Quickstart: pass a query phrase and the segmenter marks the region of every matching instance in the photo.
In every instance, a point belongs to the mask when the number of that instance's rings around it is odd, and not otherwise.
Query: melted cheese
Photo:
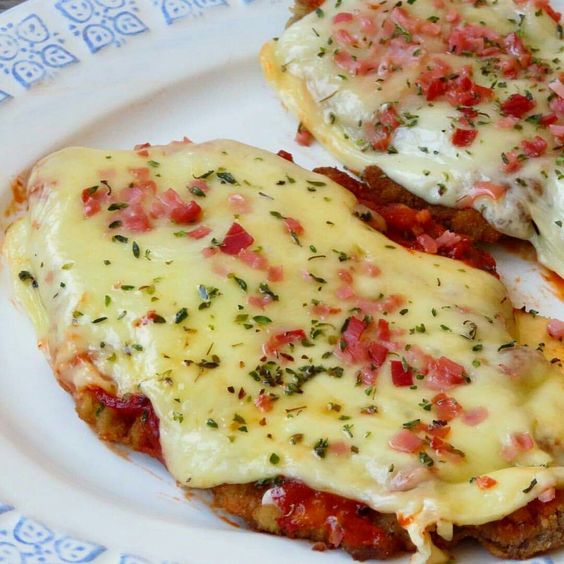
[[[547,86],[562,69],[562,41],[555,21],[533,5],[500,0],[493,5],[482,3],[476,8],[472,3],[459,0],[444,2],[444,10],[431,0],[418,0],[402,7],[415,17],[440,24],[446,37],[456,24],[486,25],[503,37],[517,30],[526,46],[534,50],[535,61],[549,66],[550,70],[543,82],[521,77],[514,80],[502,77],[496,67],[496,54],[481,58],[448,53],[446,44],[436,37],[423,34],[412,36],[397,24],[394,37],[406,36],[411,48],[375,47],[396,2],[369,3],[364,0],[344,0],[340,2],[326,2],[321,9],[306,16],[289,27],[280,38],[265,45],[262,54],[263,69],[284,103],[328,150],[352,170],[363,171],[367,166],[378,165],[390,178],[431,203],[457,207],[478,182],[489,181],[507,186],[506,194],[497,200],[484,196],[475,198],[472,204],[498,231],[533,242],[542,263],[564,276],[564,173],[561,150],[547,128],[540,128],[532,121],[518,120],[517,127],[499,127],[500,103],[513,94],[529,93],[537,105],[525,115],[551,114],[548,98],[556,96]],[[453,145],[450,138],[455,127],[467,128],[458,121],[462,114],[441,96],[429,103],[417,91],[416,82],[432,60],[442,60],[455,72],[465,66],[472,67],[474,82],[494,89],[494,98],[475,107],[481,114],[473,120],[479,135],[469,147],[461,148]],[[394,133],[389,151],[374,150],[367,139],[366,127],[386,104],[393,104],[403,123]],[[504,173],[502,155],[513,150],[522,155],[521,140],[543,137],[549,145],[545,156],[525,160],[522,169],[510,174]],[[368,56],[377,69],[362,76],[349,73],[335,63],[334,53],[350,52],[360,62]],[[332,24],[333,17],[342,12],[373,18],[376,30],[360,32],[354,23]],[[353,38],[364,37],[359,46],[342,45],[336,37],[338,31],[349,30]],[[459,14],[461,20],[454,25],[445,21],[449,13]],[[417,55],[408,61],[401,59],[415,45]],[[400,58],[393,69],[393,56]]]
[[[32,315],[54,370],[67,388],[78,390],[94,383],[121,394],[141,392],[150,399],[159,418],[162,447],[168,469],[180,483],[202,489],[224,483],[244,483],[282,474],[302,480],[312,487],[363,501],[376,510],[402,515],[424,561],[433,551],[424,529],[438,524],[444,531],[451,524],[478,524],[501,518],[550,488],[564,485],[561,444],[564,433],[564,383],[561,376],[531,348],[505,346],[514,341],[513,311],[501,282],[489,274],[443,257],[408,251],[354,217],[355,198],[339,185],[271,154],[229,140],[215,142],[154,147],[145,153],[69,148],[49,156],[35,166],[29,182],[29,213],[8,231],[5,247],[18,297]],[[454,459],[428,450],[428,459],[391,449],[388,442],[414,419],[429,423],[437,416],[423,406],[437,393],[421,377],[410,387],[396,387],[391,380],[390,361],[409,357],[415,349],[435,359],[445,356],[464,367],[468,382],[447,391],[466,411],[485,407],[490,415],[479,425],[469,426],[460,416],[451,421],[448,441],[466,456]],[[184,228],[161,217],[144,233],[130,233],[120,226],[109,229],[121,212],[103,210],[84,218],[81,192],[106,180],[115,198],[138,177],[140,167],[156,183],[158,195],[172,186],[186,201],[192,197],[186,188],[194,178],[207,173],[205,197],[197,198],[204,211],[201,220],[212,232],[197,241],[184,235]],[[361,306],[388,322],[397,349],[387,357],[372,386],[356,382],[360,366],[339,357],[341,326]],[[235,220],[255,239],[252,248],[272,266],[283,266],[283,280],[268,282],[267,272],[221,252],[205,258],[209,246],[221,242]],[[287,356],[264,358],[263,346],[273,334],[302,328],[309,340],[282,347]],[[507,462],[501,451],[514,433],[529,433],[536,445]],[[249,374],[268,359],[281,368],[285,385],[268,385]],[[425,480],[402,492],[391,486],[402,477],[428,467]],[[264,282],[278,298],[260,309],[250,303]],[[270,411],[262,411],[255,403],[262,389],[277,396]],[[296,389],[292,373],[312,367],[322,367]],[[340,294],[345,269],[352,276],[355,299]],[[300,222],[304,232],[292,238],[282,218],[288,216]],[[318,301],[337,310],[323,321],[312,309]],[[482,491],[473,478],[488,474],[498,485]],[[145,322],[148,310],[158,314],[160,323]]]

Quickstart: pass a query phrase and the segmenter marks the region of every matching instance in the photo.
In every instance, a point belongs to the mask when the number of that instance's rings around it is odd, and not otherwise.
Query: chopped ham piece
[[[258,252],[246,248],[239,251],[238,256],[239,259],[252,268],[256,270],[266,270],[268,267],[268,261],[263,255]]]
[[[504,115],[512,116],[518,118],[522,118],[527,113],[534,108],[536,104],[534,100],[520,94],[513,94],[502,103],[501,104],[501,110]]]
[[[290,217],[286,217],[283,221],[289,233],[295,233],[296,235],[300,235],[304,233],[304,229],[303,227],[299,221],[295,219]]]
[[[465,410],[462,414],[462,419],[465,424],[471,426],[475,426],[481,423],[486,420],[489,415],[487,408],[483,407],[477,407],[469,410]]]
[[[335,24],[351,22],[353,19],[353,14],[352,14],[348,12],[341,12],[333,16],[332,22]]]
[[[273,402],[272,398],[268,395],[264,393],[260,393],[258,397],[256,398],[254,403],[259,410],[263,412],[267,412],[271,411],[273,406]]]
[[[404,366],[402,362],[394,360],[390,363],[392,380],[394,386],[398,387],[402,387],[409,386],[413,385],[413,373],[410,367]]]
[[[126,208],[120,211],[119,217],[123,224],[123,226],[126,230],[134,233],[145,232],[151,229],[151,222],[143,207],[140,203],[130,205]]]
[[[223,241],[219,246],[221,252],[231,255],[238,255],[243,250],[253,244],[254,239],[242,226],[237,223],[233,223],[229,229]]]
[[[304,146],[310,146],[313,142],[314,138],[312,134],[301,124],[300,124],[296,133],[295,140],[299,145]]]
[[[430,362],[428,369],[428,375],[424,382],[426,386],[434,390],[443,391],[448,390],[465,383],[464,368],[455,362],[443,356],[438,359]]]
[[[466,129],[456,128],[453,134],[451,139],[453,144],[458,147],[466,147],[471,145],[474,141],[478,134],[478,131],[475,129]]]
[[[270,295],[264,295],[256,296],[258,295],[249,296],[248,301],[249,304],[262,310],[274,300]]]
[[[425,252],[432,254],[436,254],[438,250],[438,246],[436,241],[431,236],[426,233],[423,233],[417,237],[417,240]]]
[[[459,415],[462,411],[462,407],[454,398],[450,397],[443,393],[439,393],[432,400],[433,407],[438,419],[444,421],[450,421]]]
[[[548,335],[556,339],[562,339],[564,336],[564,322],[557,319],[552,319],[547,326],[547,331]]]
[[[200,239],[211,233],[212,229],[204,225],[202,225],[192,230],[187,232],[187,236],[194,239]]]
[[[544,154],[548,146],[548,144],[545,139],[537,135],[531,139],[526,139],[521,142],[521,146],[523,149],[525,154],[530,158],[538,157]]]
[[[250,213],[252,211],[252,207],[250,201],[246,197],[241,194],[234,193],[228,196],[228,201],[231,209],[234,213],[238,215]]]
[[[390,491],[407,491],[412,489],[423,482],[430,479],[432,475],[427,468],[420,466],[412,469],[398,471],[393,477],[390,482]]]
[[[548,488],[541,493],[538,497],[539,501],[543,503],[547,503],[555,499],[556,495],[556,491],[554,487],[550,487],[552,488]]]
[[[272,266],[268,267],[267,276],[269,282],[278,282],[284,280],[284,270],[282,264],[277,266]]]
[[[420,450],[424,444],[422,439],[407,429],[403,429],[394,435],[389,442],[389,446],[393,449],[401,452],[410,453],[414,453]]]

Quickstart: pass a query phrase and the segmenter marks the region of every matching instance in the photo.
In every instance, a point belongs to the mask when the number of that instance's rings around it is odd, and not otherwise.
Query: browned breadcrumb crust
[[[287,536],[279,527],[277,520],[281,515],[280,511],[275,505],[262,505],[262,498],[268,487],[254,483],[248,484],[224,484],[213,489],[215,506],[244,520],[252,529],[278,535]],[[364,516],[382,529],[385,535],[376,546],[368,547],[350,546],[344,542],[339,546],[350,554],[356,560],[362,561],[374,559],[381,560],[389,559],[403,552],[413,552],[415,549],[406,532],[398,523],[395,515],[389,514],[382,514],[368,508]],[[331,548],[330,533],[328,528],[299,528],[291,537],[309,540],[320,544],[325,548]]]
[[[436,534],[432,535],[435,543],[442,548],[450,549],[464,539],[469,538],[475,539],[494,555],[501,558],[522,559],[564,546],[564,491],[558,491],[555,500],[546,504],[536,500],[502,519],[484,525],[467,527],[455,527],[452,541],[447,542]],[[276,519],[281,515],[274,505],[261,506],[265,488],[254,484],[232,485],[227,484],[214,488],[215,504],[226,511],[241,518],[254,529],[280,535]],[[382,553],[378,546],[374,549],[366,548],[356,552],[342,545],[356,560],[383,559],[396,555],[399,551],[414,551],[413,546],[393,515],[385,515],[371,510],[367,516],[397,541],[395,553]],[[300,531],[299,538],[306,538],[314,541],[328,543],[327,530]]]
[[[466,537],[475,539],[494,555],[502,558],[525,559],[543,552],[564,546],[564,491],[558,491],[555,499],[547,504],[536,500],[501,520],[479,526],[465,527],[455,527],[453,541],[447,542],[435,535],[435,542],[441,547],[450,548]],[[125,417],[116,409],[101,406],[92,390],[86,389],[75,395],[77,413],[85,421],[90,424],[101,439],[124,444],[135,450],[146,452],[146,422],[142,415]],[[215,506],[242,519],[253,529],[274,534],[282,534],[277,520],[281,515],[275,505],[262,505],[262,498],[267,486],[252,483],[248,484],[226,484],[213,488]],[[381,559],[390,558],[402,552],[414,550],[404,529],[400,527],[394,515],[382,514],[370,509],[365,516],[386,532],[386,542],[372,548],[340,546],[358,560]],[[301,529],[292,536],[329,545],[328,530],[324,529]]]
[[[444,206],[428,204],[425,200],[414,195],[384,174],[382,170],[375,166],[369,166],[362,175],[363,182],[358,182],[345,173],[334,167],[319,167],[313,170],[330,178],[334,181],[346,187],[363,203],[370,202],[377,205],[398,204],[403,204],[413,209],[421,210],[425,209],[429,211],[434,221],[459,234],[468,236],[472,241],[487,243],[495,243],[503,236],[489,225],[479,212],[473,208],[463,209],[448,208]]]
[[[142,411],[134,414],[126,414],[121,410],[105,406],[100,403],[93,390],[86,388],[74,394],[77,413],[81,419],[88,423],[102,440],[123,444],[134,450],[148,454],[157,458],[163,462],[160,448],[154,448],[147,439],[152,432],[150,428],[151,422],[147,417],[147,413]]]
[[[121,443],[135,450],[140,450],[142,435],[142,425],[141,417],[126,419],[122,417],[118,410],[103,407],[97,401],[93,393],[89,390],[84,390],[75,396],[76,405],[76,410],[80,418],[91,425],[94,430],[101,439],[107,441]]]

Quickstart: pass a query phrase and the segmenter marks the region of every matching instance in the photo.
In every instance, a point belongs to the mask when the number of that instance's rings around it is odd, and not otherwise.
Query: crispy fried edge
[[[455,527],[452,541],[448,542],[433,534],[434,540],[439,547],[450,549],[465,538],[475,539],[494,555],[501,558],[524,559],[564,545],[564,491],[560,490],[553,502],[545,503],[536,500],[500,520],[478,526],[466,527]],[[238,485],[227,484],[214,488],[215,505],[241,518],[254,529],[282,535],[276,520],[282,514],[272,505],[261,505],[265,488],[254,484]],[[399,541],[398,550],[413,550],[411,543],[406,539],[404,530],[399,527],[395,516],[380,514],[371,510],[369,514],[370,519]],[[385,554],[377,548],[356,550],[343,546],[355,559],[360,560],[390,558],[394,553]],[[315,541],[327,543],[327,532],[318,530],[305,530],[297,536]]]
[[[428,210],[433,220],[456,233],[467,236],[475,242],[496,243],[503,235],[489,225],[479,212],[473,208],[463,209],[448,208],[444,206],[428,204],[425,200],[414,195],[384,174],[382,170],[375,166],[369,166],[362,175],[362,182],[357,181],[346,173],[334,167],[318,167],[313,171],[326,176],[349,189],[362,202],[370,202],[378,205],[397,204],[402,204],[417,210]]]

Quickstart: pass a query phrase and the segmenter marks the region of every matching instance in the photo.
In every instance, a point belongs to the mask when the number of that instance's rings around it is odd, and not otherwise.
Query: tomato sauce
[[[421,210],[415,210],[403,204],[395,204],[379,205],[367,200],[361,200],[361,203],[380,214],[386,221],[387,228],[384,234],[397,243],[409,249],[426,252],[418,237],[425,234],[438,241],[444,233],[450,233],[442,226],[429,217],[421,214]],[[449,258],[459,260],[472,267],[481,269],[491,273],[497,277],[495,260],[489,253],[477,247],[470,238],[463,235],[459,235],[447,244],[438,246],[436,254]]]
[[[127,395],[121,398],[116,397],[99,387],[94,387],[89,389],[97,402],[107,408],[114,410],[123,421],[132,425],[136,419],[140,419],[143,424],[141,434],[138,441],[134,446],[136,450],[143,452],[158,459],[163,462],[162,451],[160,441],[159,420],[149,399],[141,394],[133,394]]]
[[[284,535],[291,537],[300,536],[299,531],[324,531],[329,544],[334,547],[343,546],[349,549],[377,548],[383,555],[392,554],[398,550],[398,545],[392,534],[373,522],[372,511],[365,504],[328,493],[314,490],[297,480],[286,480],[280,485],[275,487],[271,492],[272,499],[283,515],[276,520]]]

